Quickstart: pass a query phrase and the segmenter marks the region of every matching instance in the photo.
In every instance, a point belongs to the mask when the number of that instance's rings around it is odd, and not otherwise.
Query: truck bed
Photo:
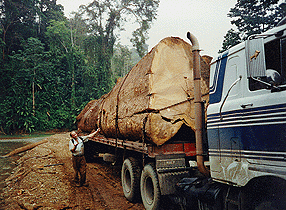
[[[92,141],[103,144],[118,148],[125,149],[138,152],[143,153],[153,158],[158,155],[177,154],[184,154],[187,156],[195,156],[196,152],[195,145],[195,143],[172,141],[166,143],[160,146],[158,146],[154,144],[142,142],[137,142],[126,140],[117,139],[111,138],[107,138],[102,135],[99,135],[92,139],[89,139]]]

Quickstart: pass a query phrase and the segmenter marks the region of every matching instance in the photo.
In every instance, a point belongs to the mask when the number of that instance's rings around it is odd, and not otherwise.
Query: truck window
[[[256,78],[258,79],[268,83],[276,85],[276,86],[286,84],[286,38],[282,38],[284,39],[279,39],[266,43],[264,47],[265,47],[265,53],[266,71],[274,73],[281,76],[279,80],[275,81],[276,82],[271,81],[269,77],[261,78]],[[270,87],[261,83],[250,78],[249,81],[249,90],[254,91],[262,89],[269,89]]]
[[[237,65],[240,61],[240,60],[239,56],[235,55],[237,56],[231,57],[229,58],[227,64],[227,70],[225,73],[225,78],[227,78],[224,82],[225,91],[228,91],[231,86],[239,77],[238,73],[238,69]],[[235,85],[231,90],[229,93],[228,99],[230,99],[233,97],[235,97],[236,98],[240,91],[238,85]]]
[[[280,46],[280,40],[275,40],[270,42],[266,44],[265,45],[265,53],[266,69],[272,69],[278,71],[281,75],[281,69]]]

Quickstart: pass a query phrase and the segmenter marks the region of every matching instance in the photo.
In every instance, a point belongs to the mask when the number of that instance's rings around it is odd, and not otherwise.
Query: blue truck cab
[[[226,184],[232,186],[238,187],[240,195],[246,195],[251,198],[252,202],[256,202],[252,209],[257,206],[267,205],[258,201],[262,198],[267,200],[266,204],[277,202],[279,203],[281,199],[285,199],[286,190],[285,186],[286,174],[286,25],[282,24],[269,31],[260,35],[256,35],[249,37],[249,39],[223,53],[211,64],[210,77],[210,97],[207,115],[207,129],[209,149],[210,168],[211,176],[213,181]],[[276,209],[284,209],[286,203],[282,202]],[[251,193],[258,194],[260,198],[252,197]],[[250,200],[247,205],[250,206]]]
[[[206,153],[209,159],[210,177],[192,177],[181,180],[177,185],[180,199],[186,204],[184,209],[196,209],[207,210],[216,209],[227,210],[286,209],[286,23],[285,17],[275,28],[262,34],[249,37],[246,41],[239,44],[222,53],[211,63],[210,72],[210,81],[209,104],[207,104],[207,136],[208,148]]]
[[[286,180],[286,24],[258,36],[253,36],[245,42],[238,45],[232,48],[218,57],[216,61],[212,63],[210,77],[210,103],[208,107],[208,117],[207,124],[211,173],[213,179],[220,180],[240,186],[244,186],[250,181],[255,178],[263,176],[275,176]]]

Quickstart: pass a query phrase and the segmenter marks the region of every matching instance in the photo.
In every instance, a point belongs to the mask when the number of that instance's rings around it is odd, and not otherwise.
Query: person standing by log
[[[72,153],[72,160],[74,171],[74,180],[72,181],[76,182],[78,187],[83,186],[89,186],[86,182],[86,161],[84,155],[84,143],[88,141],[88,138],[93,138],[96,134],[100,132],[100,128],[97,129],[97,130],[93,132],[86,136],[83,136],[79,137],[77,133],[74,131],[71,132],[70,135],[72,139],[69,142],[69,149]],[[80,175],[80,180],[79,177],[79,173]]]

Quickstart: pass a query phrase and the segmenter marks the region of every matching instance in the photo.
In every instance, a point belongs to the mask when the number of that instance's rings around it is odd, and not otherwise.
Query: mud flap
[[[160,187],[161,195],[166,195],[175,194],[176,190],[176,184],[181,180],[184,178],[189,177],[189,172],[187,167],[186,166],[185,155],[183,154],[175,154],[177,155],[171,154],[173,155],[162,155],[156,156],[156,168],[158,176]]]

